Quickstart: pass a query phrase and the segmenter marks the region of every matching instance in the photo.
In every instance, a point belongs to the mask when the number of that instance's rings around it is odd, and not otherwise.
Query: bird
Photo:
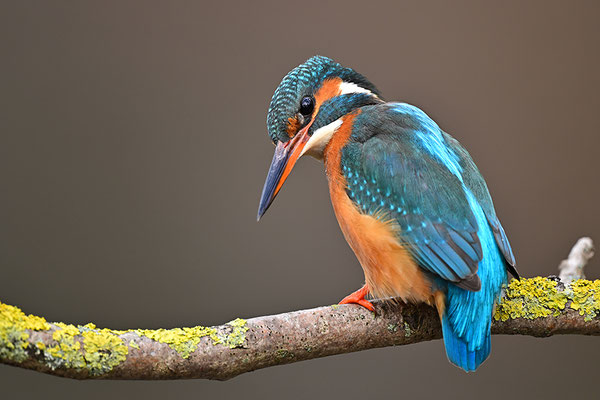
[[[267,114],[267,130],[275,149],[260,199],[257,220],[261,218],[272,203],[300,157],[307,155],[323,161],[333,210],[345,239],[355,254],[364,272],[365,285],[342,300],[339,304],[357,304],[374,312],[374,305],[366,298],[397,299],[412,303],[426,303],[436,308],[440,319],[446,353],[450,362],[468,372],[474,371],[488,358],[491,348],[491,323],[495,306],[510,272],[518,280],[515,258],[506,234],[497,216],[485,181],[467,150],[455,139],[443,130],[421,109],[406,103],[385,101],[377,87],[361,74],[324,56],[314,56],[285,75],[272,97]]]

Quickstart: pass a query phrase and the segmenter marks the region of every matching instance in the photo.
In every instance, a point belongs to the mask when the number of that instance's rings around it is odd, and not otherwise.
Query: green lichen
[[[579,314],[583,316],[585,321],[589,321],[600,314],[600,280],[591,281],[583,280],[576,280],[571,283],[569,294],[571,299],[571,303],[570,307],[575,310],[579,311]]]
[[[278,349],[275,353],[275,357],[279,359],[291,359],[295,358],[295,354],[286,349]]]
[[[407,322],[404,322],[404,326],[405,336],[407,338],[411,336],[413,332],[410,326]]]
[[[140,349],[139,345],[134,341],[132,340],[130,340],[129,344],[128,342],[129,347],[136,349]]]
[[[44,318],[24,314],[19,308],[0,302],[0,358],[11,360],[17,362],[21,362],[28,358],[26,350],[29,346],[29,333],[26,331],[43,331],[51,328]]]
[[[540,277],[527,279],[513,280],[506,288],[506,295],[498,305],[493,319],[504,321],[517,318],[535,319],[540,317],[557,316],[567,307],[578,311],[588,321],[600,314],[600,281],[577,280],[566,286],[554,280]]]

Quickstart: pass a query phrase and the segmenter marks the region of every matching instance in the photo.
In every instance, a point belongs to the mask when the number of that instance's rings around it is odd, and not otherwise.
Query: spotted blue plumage
[[[395,220],[400,228],[398,239],[423,269],[435,287],[446,294],[445,310],[442,316],[443,335],[448,357],[455,364],[468,371],[475,370],[488,356],[490,349],[490,329],[493,306],[507,277],[507,269],[514,271],[514,257],[506,236],[496,216],[491,198],[483,179],[469,155],[459,143],[443,131],[424,112],[413,106],[401,103],[386,104],[362,107],[359,116],[355,118],[349,143],[344,147],[342,155],[342,171],[348,184],[347,194],[363,212]]]

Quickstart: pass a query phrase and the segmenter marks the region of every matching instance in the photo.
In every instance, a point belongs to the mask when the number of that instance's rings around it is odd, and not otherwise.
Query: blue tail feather
[[[491,347],[491,321],[494,304],[500,293],[502,284],[506,281],[506,264],[482,209],[471,192],[467,190],[466,194],[478,223],[478,237],[482,247],[483,255],[482,259],[479,263],[477,273],[481,281],[481,287],[479,291],[469,291],[461,288],[451,283],[446,284],[445,310],[442,319],[443,334],[447,355],[451,362],[467,371],[474,371],[486,360],[490,353]]]
[[[491,347],[491,336],[489,331],[480,348],[472,350],[469,350],[469,344],[462,338],[458,336],[452,328],[447,315],[443,315],[442,322],[443,337],[448,359],[454,364],[468,372],[474,371],[486,360],[490,353]]]

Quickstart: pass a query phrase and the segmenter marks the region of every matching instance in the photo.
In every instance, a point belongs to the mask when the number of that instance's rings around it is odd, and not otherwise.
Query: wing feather
[[[354,131],[362,133],[345,147],[342,160],[348,184],[348,194],[364,212],[384,214],[399,226],[398,239],[405,246],[421,267],[436,276],[471,291],[479,291],[481,284],[477,272],[483,253],[479,237],[477,220],[467,197],[467,190],[472,193],[480,204],[487,218],[499,248],[506,260],[509,271],[516,275],[514,256],[507,238],[495,214],[491,198],[484,181],[468,153],[455,139],[440,130],[438,126],[421,111],[408,104],[389,104],[384,106],[373,106],[372,112],[364,113],[355,120]]]
[[[373,135],[363,143],[353,143],[349,148],[345,163],[346,169],[349,173],[348,184],[348,194],[364,210],[370,213],[384,213],[399,226],[398,238],[422,267],[431,273],[469,290],[479,290],[480,284],[477,274],[478,264],[482,257],[481,245],[477,236],[477,222],[466,197],[461,181],[442,164],[417,147],[411,139],[400,140],[392,135]],[[409,136],[411,132],[399,124],[397,134]]]

